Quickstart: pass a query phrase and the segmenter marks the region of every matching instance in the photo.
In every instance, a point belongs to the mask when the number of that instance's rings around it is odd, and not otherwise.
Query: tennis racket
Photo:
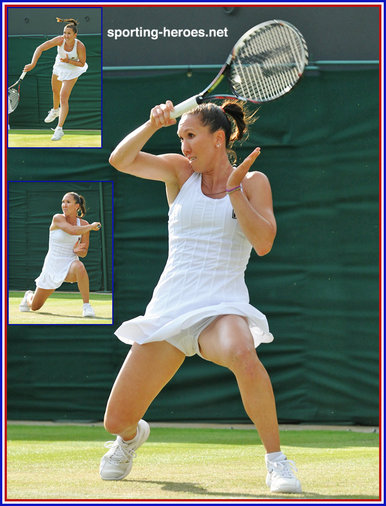
[[[192,109],[202,102],[217,99],[234,99],[253,102],[257,104],[274,100],[289,92],[300,79],[308,62],[308,51],[306,43],[302,35],[294,26],[287,22],[279,20],[271,20],[257,25],[246,32],[238,41],[218,74],[204,91],[175,106],[170,116],[176,118]],[[221,83],[225,76],[228,80],[232,94],[228,95],[221,94],[219,95],[211,94],[216,87]]]
[[[26,74],[26,72],[22,72],[22,73],[17,81],[12,85],[8,88],[8,114],[12,113],[17,107],[19,103],[20,99],[20,92],[21,82],[24,78]]]

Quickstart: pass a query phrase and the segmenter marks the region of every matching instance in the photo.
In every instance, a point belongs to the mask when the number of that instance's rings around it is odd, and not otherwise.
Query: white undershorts
[[[219,316],[217,315],[215,316],[208,317],[201,320],[192,326],[181,331],[181,333],[176,336],[166,339],[166,341],[174,346],[187,356],[199,355],[202,358],[206,358],[201,355],[199,348],[198,340],[201,333]]]

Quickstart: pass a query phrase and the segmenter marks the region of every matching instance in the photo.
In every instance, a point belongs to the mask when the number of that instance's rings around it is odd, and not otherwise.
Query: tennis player
[[[113,386],[107,405],[104,422],[106,430],[118,436],[115,441],[105,444],[111,449],[101,458],[100,473],[103,480],[122,480],[131,470],[134,453],[148,438],[150,429],[143,417],[152,401],[178,370],[186,356],[198,355],[204,359],[229,369],[234,373],[246,412],[257,429],[266,451],[267,484],[272,492],[299,493],[302,488],[294,473],[296,467],[281,451],[274,395],[269,376],[254,350],[259,344],[273,341],[265,315],[250,305],[244,274],[252,248],[260,255],[266,255],[271,249],[277,232],[269,181],[262,172],[247,172],[261,151],[258,147],[237,167],[232,166],[228,154],[233,142],[244,138],[251,122],[241,104],[230,102],[223,105],[205,104],[182,116],[178,128],[182,154],[152,155],[141,150],[157,130],[177,123],[169,117],[174,105],[168,101],[153,108],[147,122],[123,139],[111,154],[110,163],[121,172],[140,177],[165,182],[169,207],[169,256],[165,267],[144,315],[125,322],[117,329],[116,334],[120,340],[132,346]]]
[[[95,313],[89,302],[89,277],[84,265],[78,258],[87,256],[89,245],[89,233],[100,229],[101,225],[98,221],[90,224],[82,218],[86,212],[86,205],[84,197],[74,192],[70,192],[65,194],[62,200],[62,214],[54,214],[49,231],[49,249],[45,259],[41,274],[35,279],[36,287],[35,293],[30,290],[26,291],[19,308],[21,312],[35,311],[41,308],[51,294],[65,282],[73,283],[77,282],[79,291],[83,300],[83,317],[95,317]]]
[[[53,68],[51,83],[53,95],[53,107],[49,112],[44,121],[49,123],[60,117],[51,140],[58,141],[64,136],[63,127],[69,111],[69,100],[72,90],[80,75],[86,72],[88,68],[86,61],[86,50],[85,46],[77,37],[78,31],[76,19],[66,19],[56,18],[58,23],[66,23],[62,35],[47,41],[37,47],[34,53],[30,64],[25,65],[24,72],[29,72],[35,67],[42,53],[56,46],[57,48],[57,54]]]

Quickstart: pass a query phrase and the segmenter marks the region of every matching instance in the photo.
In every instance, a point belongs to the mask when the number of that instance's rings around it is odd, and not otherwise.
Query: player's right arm
[[[94,222],[90,224],[84,225],[78,226],[68,223],[64,215],[60,214],[55,214],[51,223],[50,230],[60,229],[67,233],[71,235],[83,235],[88,233],[91,231],[96,231],[100,229],[101,225],[99,222]]]
[[[150,118],[147,122],[126,136],[117,146],[111,154],[109,160],[110,164],[119,171],[143,178],[165,182],[167,186],[176,186],[181,187],[192,171],[186,158],[178,154],[154,155],[141,151],[148,140],[161,128],[175,124],[176,120],[170,118],[170,112],[173,108],[173,104],[169,100],[165,104],[154,107],[151,111]]]
[[[24,72],[28,72],[32,70],[36,65],[42,53],[47,50],[59,45],[62,44],[63,40],[63,36],[60,36],[53,38],[40,45],[36,48],[34,53],[30,64],[25,65],[24,69]]]

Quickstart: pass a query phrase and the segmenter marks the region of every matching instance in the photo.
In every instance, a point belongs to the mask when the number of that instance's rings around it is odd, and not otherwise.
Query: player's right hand
[[[99,222],[93,222],[91,225],[91,230],[96,231],[101,229],[101,223]]]
[[[151,109],[150,120],[154,127],[159,128],[170,126],[176,124],[176,119],[170,118],[170,112],[174,109],[173,104],[170,100],[167,100],[165,104],[158,105]]]
[[[36,66],[32,64],[29,64],[25,65],[25,66],[23,70],[24,72],[28,72],[32,70],[32,69]]]

